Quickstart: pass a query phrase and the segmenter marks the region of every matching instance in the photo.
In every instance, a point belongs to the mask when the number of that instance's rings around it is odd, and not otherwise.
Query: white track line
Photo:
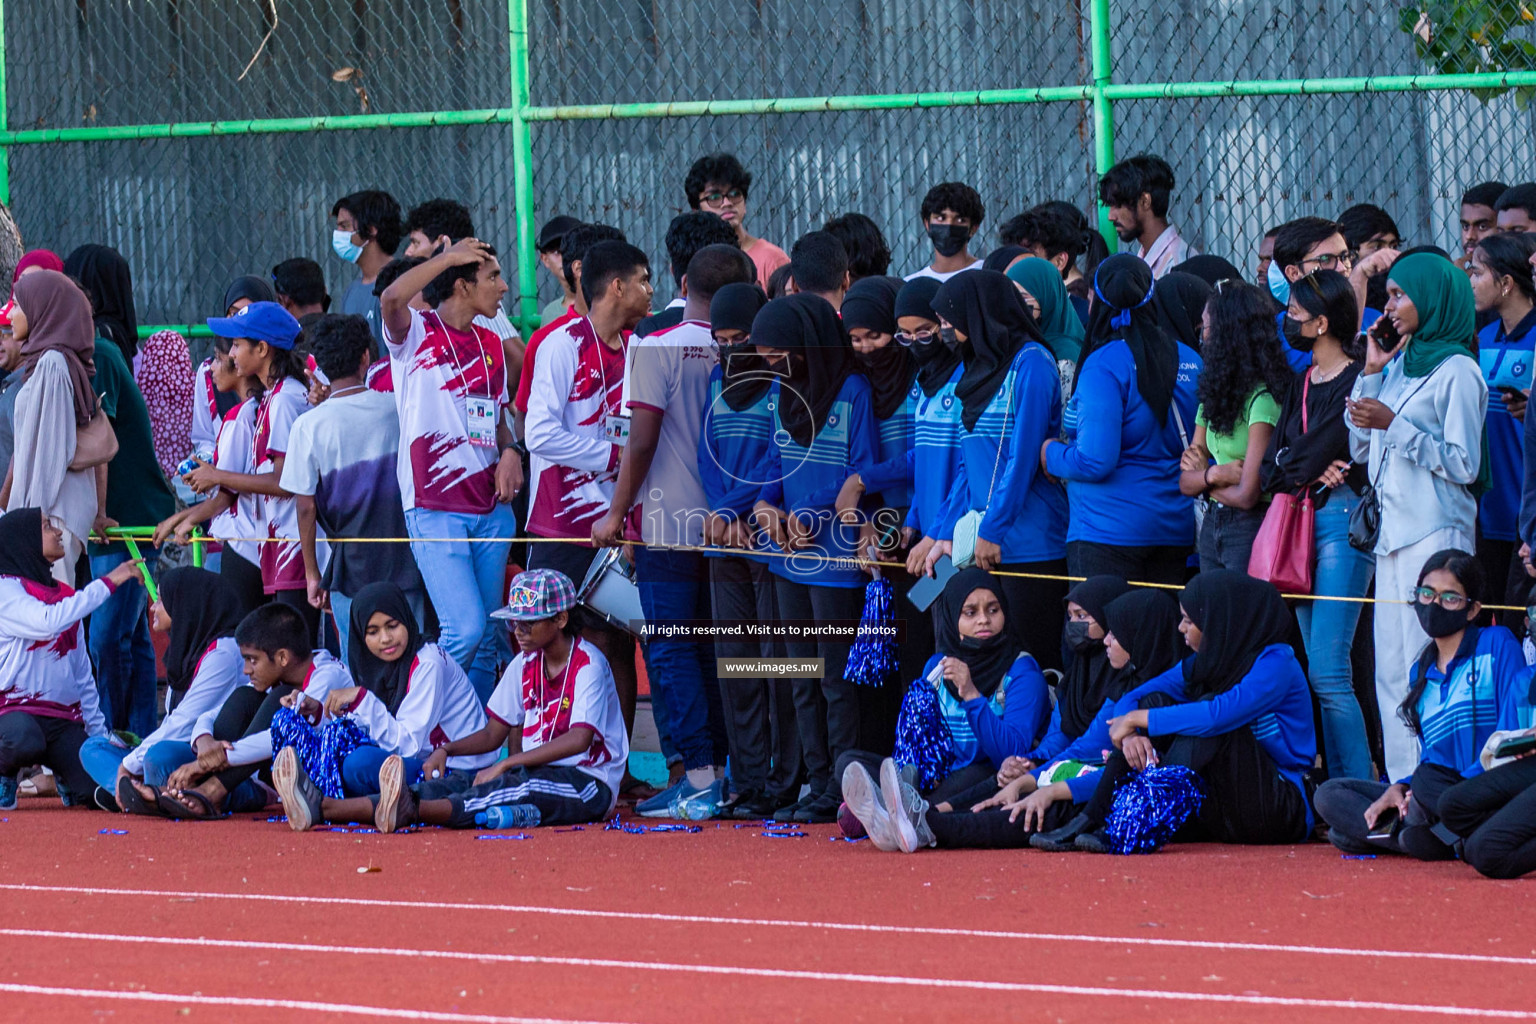
[[[1144,999],[1177,1002],[1193,1002],[1407,1013],[1460,1017],[1536,1020],[1536,1011],[1526,1011],[1344,999],[1329,999],[1065,985],[919,977],[590,958],[485,953],[220,939],[218,947],[311,954],[376,956],[630,970],[803,981],[868,984],[912,988]],[[22,938],[58,939],[135,944],[208,947],[206,938],[49,931],[26,929],[0,929],[0,935]],[[425,1019],[500,1022],[529,1020],[525,1018],[478,1017],[449,1014]],[[305,1008],[304,1004],[251,1000],[250,1004]],[[420,1011],[392,1011],[403,1015]],[[329,1004],[308,1004],[315,1008]]]
[[[0,882],[0,890],[136,897],[155,897],[352,906],[538,914],[575,917],[638,920],[667,923],[794,928],[816,930],[930,936],[1199,949],[1238,952],[1271,952],[1329,956],[1384,958],[1536,966],[1536,957],[1524,957],[1442,952],[1152,938],[1144,936],[1118,936],[847,923],[782,919],[767,919],[543,907],[526,905],[420,901],[268,894],[38,885]]]
[[[143,991],[69,988],[0,982],[0,992],[53,997],[137,1001],[141,1002],[311,1011],[388,1019],[448,1022],[455,1024],[607,1024],[607,1022],[569,1020],[561,1018],[531,1018],[429,1011],[300,1000],[213,996]]]

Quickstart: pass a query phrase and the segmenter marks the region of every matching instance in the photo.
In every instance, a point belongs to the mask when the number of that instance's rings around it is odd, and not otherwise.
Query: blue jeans
[[[1330,779],[1369,779],[1371,756],[1362,712],[1353,688],[1350,652],[1361,606],[1355,601],[1300,601],[1297,605],[1297,616],[1308,658],[1310,683],[1320,708],[1326,768]],[[1314,526],[1316,557],[1313,594],[1321,596],[1365,597],[1375,568],[1374,555],[1354,549],[1348,542],[1350,514],[1361,498],[1343,486],[1333,491],[1326,506],[1316,512]]]
[[[101,709],[109,728],[115,730],[126,729],[141,737],[149,735],[157,727],[156,700],[157,666],[147,618],[148,594],[142,583],[131,581],[118,587],[114,594],[91,615],[89,649],[96,668]],[[104,576],[129,559],[127,552],[90,557],[90,567],[93,578]],[[143,551],[145,571],[154,572],[159,554],[147,547]]]
[[[105,737],[91,737],[81,747],[80,756],[82,764],[97,784],[110,792],[115,792],[117,772],[130,750],[118,746]],[[145,751],[143,759],[143,780],[147,785],[162,786],[176,769],[196,759],[196,754],[189,743],[178,741],[157,742]]]
[[[377,746],[359,747],[344,758],[341,767],[343,790],[347,797],[370,796],[380,792],[378,777],[380,769],[390,753]],[[408,783],[420,775],[424,761],[413,758],[404,758],[405,776]]]
[[[329,595],[332,614],[338,636],[340,660],[346,665],[348,658],[348,644],[350,625],[350,613],[354,599],[332,590]],[[408,604],[415,617],[418,631],[424,627],[426,592],[420,588],[404,589]]]
[[[722,708],[712,644],[652,638],[647,643],[646,661],[653,693],[659,693],[671,742],[681,756],[685,770],[724,765],[727,756]],[[639,546],[634,554],[640,600],[647,623],[678,622],[710,618],[708,575],[701,553],[655,550]]]
[[[498,657],[510,661],[510,644],[505,630],[488,615],[505,604],[504,583],[511,543],[465,543],[436,540],[412,542],[411,549],[440,620],[440,645],[466,672],[483,704],[495,689]],[[490,513],[483,516],[418,509],[406,510],[407,531],[414,538],[510,538],[516,531],[516,520],[508,505],[497,504]]]

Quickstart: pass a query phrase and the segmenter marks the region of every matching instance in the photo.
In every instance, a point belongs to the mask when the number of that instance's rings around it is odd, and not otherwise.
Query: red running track
[[[183,823],[60,810],[30,799],[0,821],[0,1021],[354,1021],[361,1020],[623,1022],[627,1024],[811,1021],[1267,1021],[1536,1020],[1536,929],[1530,922],[1531,883],[1486,881],[1461,864],[1420,864],[1402,859],[1344,860],[1328,846],[1262,848],[1180,847],[1146,858],[968,851],[884,854],[813,827],[805,838],[763,838],[760,829],[705,824],[697,834],[533,830],[522,842],[437,830],[397,836],[333,832],[299,835],[266,820]]]

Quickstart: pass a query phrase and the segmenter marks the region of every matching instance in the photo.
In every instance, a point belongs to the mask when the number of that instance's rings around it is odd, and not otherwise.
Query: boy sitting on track
[[[500,806],[512,811],[509,828],[598,822],[613,810],[628,754],[628,741],[616,689],[607,661],[594,645],[582,638],[573,616],[577,598],[572,581],[560,572],[546,569],[522,572],[512,581],[507,608],[492,615],[509,621],[520,652],[505,671],[487,707],[492,720],[480,733],[438,749],[433,758],[494,750],[513,726],[521,725],[521,741],[510,755],[479,773],[470,789],[435,799],[427,783],[416,793],[407,786],[405,767],[399,756],[388,759],[380,772],[381,793],[374,823],[384,833],[419,822],[466,829],[475,825],[476,815]],[[427,777],[431,780],[433,761],[428,760]]]

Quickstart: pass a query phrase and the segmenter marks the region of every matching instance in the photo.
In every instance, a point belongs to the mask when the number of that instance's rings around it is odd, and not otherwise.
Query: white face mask
[[[337,228],[333,230],[332,243],[333,250],[338,257],[349,263],[356,263],[364,248],[352,242],[352,232]]]

